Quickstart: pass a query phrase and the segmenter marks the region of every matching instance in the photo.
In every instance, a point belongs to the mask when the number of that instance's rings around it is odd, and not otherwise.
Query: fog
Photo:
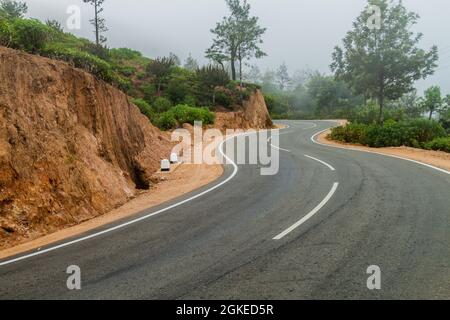
[[[200,62],[205,64],[204,52],[211,44],[211,35],[209,31],[228,12],[224,0],[105,0],[105,10],[103,15],[109,30],[106,34],[108,47],[129,47],[140,51],[145,55],[151,57],[166,55],[173,52],[183,60],[190,54]],[[340,44],[345,34],[351,27],[353,20],[364,8],[366,0],[249,0],[253,14],[260,17],[260,24],[268,29],[264,37],[263,49],[269,54],[264,59],[250,62],[259,66],[263,71],[267,68],[274,69],[283,62],[287,64],[291,72],[308,67],[326,73],[330,73],[329,66],[334,45]],[[403,0],[404,5],[409,9],[418,13],[422,17],[415,29],[425,34],[420,47],[428,48],[435,44],[439,47],[440,59],[436,74],[416,84],[419,91],[431,85],[441,85],[443,93],[450,93],[450,39],[448,35],[450,28],[450,0]],[[82,24],[80,30],[69,30],[76,35],[92,39],[94,35],[89,20],[92,16],[92,7],[81,0],[28,0],[29,16],[43,20],[48,19],[57,19],[65,25],[68,16],[66,12],[69,5],[80,5],[82,12]]]

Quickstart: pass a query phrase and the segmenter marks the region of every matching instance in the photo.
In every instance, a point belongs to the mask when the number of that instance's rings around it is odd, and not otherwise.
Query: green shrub
[[[368,126],[363,124],[353,123],[347,124],[349,125],[333,128],[331,134],[331,139],[341,141],[348,143],[363,143],[365,140]]]
[[[163,97],[159,97],[154,100],[153,105],[154,110],[158,113],[162,113],[167,111],[173,106],[172,102],[168,99]]]
[[[142,55],[140,52],[127,48],[118,48],[114,49],[110,49],[110,57],[116,60],[132,60],[137,59],[142,57]]]
[[[42,54],[50,58],[65,61],[75,67],[83,69],[88,72],[105,81],[110,83],[114,83],[114,81],[120,82],[120,80],[113,72],[112,68],[109,63],[97,57],[85,52],[80,51],[76,49],[67,49],[63,47],[57,45],[49,46],[43,50]]]
[[[34,19],[15,19],[12,23],[12,44],[14,48],[18,49],[23,50],[30,53],[39,53],[43,49],[52,33],[52,29],[39,21]]]
[[[231,106],[233,102],[232,97],[225,92],[221,91],[216,91],[215,96],[215,101],[216,105],[222,106],[227,108]]]
[[[141,113],[142,113],[150,119],[148,120],[153,120],[155,116],[155,114],[152,108],[145,100],[141,99],[133,99],[132,102],[140,109]]]
[[[179,124],[188,123],[193,125],[195,121],[201,121],[205,125],[214,123],[214,114],[208,108],[204,107],[203,108],[191,107],[187,105],[178,105],[174,107],[168,111],[173,113],[175,118]]]
[[[185,99],[190,93],[190,89],[189,84],[185,81],[180,81],[179,79],[175,78],[170,80],[165,91],[165,94],[175,104],[182,103]]]
[[[407,146],[419,148],[423,147],[425,143],[437,138],[445,137],[446,133],[443,127],[437,122],[424,119],[415,119],[415,120],[396,122],[392,120],[386,121],[383,125],[375,124],[366,125],[368,124],[351,123],[344,127],[334,128],[330,136],[335,140],[352,143],[359,143],[373,147],[390,147]]]
[[[169,130],[174,128],[177,126],[177,122],[172,112],[166,112],[161,114],[156,118],[155,124],[161,129],[164,130]]]
[[[444,137],[440,138],[437,138],[425,144],[425,148],[429,150],[433,150],[442,151],[449,153],[450,153],[450,137]]]
[[[0,46],[4,46],[9,47],[12,41],[13,34],[12,32],[12,28],[10,22],[6,19],[1,19],[0,17]]]

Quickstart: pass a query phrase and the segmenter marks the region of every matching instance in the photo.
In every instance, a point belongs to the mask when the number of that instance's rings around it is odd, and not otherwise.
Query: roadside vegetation
[[[232,73],[232,78],[224,63],[231,63],[234,67],[239,61],[240,71],[242,62],[251,57],[262,56],[262,52],[256,45],[265,29],[259,27],[257,18],[250,16],[250,5],[236,0],[226,0],[231,12],[229,17],[220,22],[213,33],[215,37],[214,44],[205,54],[211,58],[211,64],[202,66],[190,55],[183,65],[178,57],[173,53],[166,57],[147,58],[137,51],[127,48],[108,48],[106,44],[107,40],[104,35],[107,30],[106,22],[102,17],[104,1],[82,0],[92,6],[94,19],[91,20],[96,41],[79,38],[63,31],[62,25],[57,21],[49,20],[44,23],[38,20],[25,18],[27,7],[25,3],[18,1],[0,0],[0,45],[24,51],[33,54],[67,62],[74,67],[82,69],[125,92],[146,116],[156,125],[164,130],[172,129],[186,123],[193,123],[195,119],[209,125],[214,122],[214,110],[218,107],[233,110],[251,95],[260,86],[244,83],[241,78],[237,81],[237,72]],[[227,41],[234,41],[234,45],[220,52],[219,47]]]

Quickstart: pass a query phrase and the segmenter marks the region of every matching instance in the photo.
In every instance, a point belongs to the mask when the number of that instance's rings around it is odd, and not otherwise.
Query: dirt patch
[[[397,156],[421,162],[435,166],[450,171],[450,154],[445,152],[437,151],[433,151],[414,148],[408,147],[398,147],[376,148],[371,148],[366,146],[358,145],[347,143],[340,142],[329,139],[328,136],[332,130],[327,131],[322,133],[317,137],[317,141],[321,143],[325,144],[354,149],[375,152],[384,154]]]

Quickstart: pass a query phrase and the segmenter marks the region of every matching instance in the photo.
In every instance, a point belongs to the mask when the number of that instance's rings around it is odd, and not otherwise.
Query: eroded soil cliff
[[[151,184],[150,177],[158,168],[160,159],[169,156],[171,145],[166,135],[151,125],[147,118],[140,113],[137,107],[130,103],[125,94],[85,72],[71,67],[65,63],[51,60],[0,47],[0,248],[27,238],[33,238],[75,224],[106,212],[126,202]]]
[[[264,97],[260,91],[256,89],[256,92],[251,95],[248,101],[244,101],[243,106],[239,107],[239,105],[234,111],[222,112],[216,112],[215,127],[224,130],[228,128],[231,129],[265,129],[272,128],[273,124],[265,102]]]

